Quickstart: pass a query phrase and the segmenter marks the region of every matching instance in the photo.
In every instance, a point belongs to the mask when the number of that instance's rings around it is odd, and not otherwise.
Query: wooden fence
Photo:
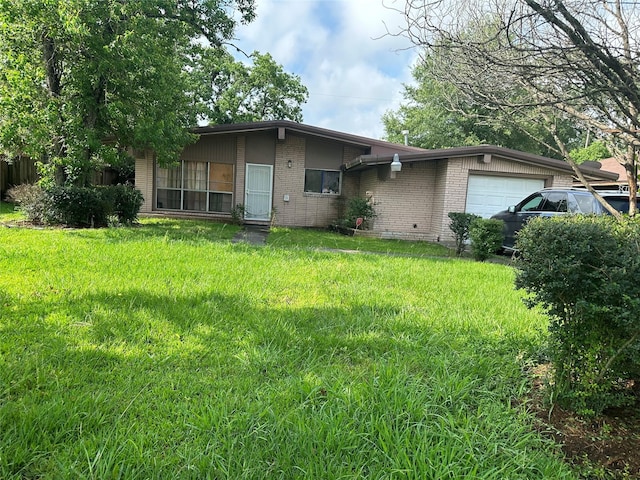
[[[34,184],[38,179],[38,175],[34,160],[24,158],[8,163],[0,158],[0,200],[4,199],[8,190],[15,185],[26,184]],[[133,183],[134,178],[123,177],[117,170],[107,167],[94,173],[91,179],[92,183],[96,185],[113,185],[128,182]]]
[[[4,198],[8,189],[16,185],[27,183],[35,183],[38,178],[35,163],[32,159],[24,158],[22,159],[17,159],[10,163],[0,159],[0,199]]]

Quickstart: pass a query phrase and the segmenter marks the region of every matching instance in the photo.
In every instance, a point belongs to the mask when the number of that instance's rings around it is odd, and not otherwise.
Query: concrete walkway
[[[242,229],[238,231],[232,240],[232,243],[238,243],[243,242],[251,245],[262,246],[266,245],[266,240],[269,233],[269,227],[252,225],[244,225]]]

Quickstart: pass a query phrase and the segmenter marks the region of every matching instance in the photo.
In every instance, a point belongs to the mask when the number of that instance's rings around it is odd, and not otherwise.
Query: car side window
[[[610,197],[604,196],[605,199],[613,208],[622,213],[629,213],[629,197]]]
[[[567,194],[564,192],[549,192],[543,205],[541,210],[547,212],[567,212]]]
[[[539,211],[544,199],[543,194],[537,193],[532,196],[523,203],[520,208],[519,211],[527,212],[532,211]]]
[[[595,200],[593,196],[589,194],[569,194],[569,205],[568,207],[570,212],[573,213],[591,214],[595,212],[595,206],[594,204]]]

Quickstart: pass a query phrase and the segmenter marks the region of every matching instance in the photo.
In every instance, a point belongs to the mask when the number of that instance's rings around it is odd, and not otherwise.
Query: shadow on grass
[[[118,292],[91,294],[66,299],[58,297],[51,302],[0,295],[0,348],[3,366],[0,370],[0,430],[4,432],[4,459],[0,461],[0,474],[27,478],[44,476],[55,477],[71,464],[84,477],[98,468],[133,468],[140,479],[159,475],[146,453],[167,458],[164,473],[179,471],[183,460],[173,450],[207,448],[212,438],[224,438],[231,446],[237,437],[247,444],[233,454],[240,462],[246,452],[265,469],[280,445],[287,457],[284,441],[296,425],[280,425],[278,417],[315,421],[317,429],[327,428],[325,421],[354,412],[348,402],[360,391],[362,410],[357,410],[363,431],[349,441],[367,436],[365,419],[376,414],[387,421],[388,409],[397,409],[397,419],[406,413],[404,399],[419,391],[434,392],[431,399],[443,412],[467,409],[474,413],[489,389],[510,391],[509,375],[499,376],[501,363],[513,361],[515,351],[525,346],[527,339],[491,338],[478,329],[448,331],[422,319],[421,314],[383,303],[356,303],[343,307],[298,307],[268,304],[265,300],[213,292],[152,294],[134,289]],[[258,441],[249,430],[267,421],[271,434],[283,435],[259,451],[252,451],[251,442]],[[425,406],[415,406],[419,419]],[[315,458],[321,464],[330,458]],[[328,401],[331,408],[322,413]]]
[[[435,351],[460,350],[479,358],[486,355],[514,353],[530,347],[533,339],[489,336],[477,328],[467,327],[455,332],[439,328],[422,314],[404,310],[392,305],[362,303],[343,308],[271,306],[263,302],[257,304],[246,297],[222,295],[216,293],[178,294],[154,294],[141,290],[129,290],[116,293],[86,295],[72,300],[49,303],[34,299],[19,301],[3,293],[0,298],[3,321],[0,329],[4,339],[0,345],[8,361],[19,361],[20,355],[35,354],[43,364],[52,363],[51,368],[67,370],[71,376],[79,369],[90,368],[110,374],[116,366],[124,367],[134,359],[155,360],[194,369],[199,365],[226,365],[230,374],[236,366],[242,371],[255,367],[255,373],[294,368],[299,364],[323,362],[337,365],[379,362],[392,357],[406,357],[408,365],[427,360]]]

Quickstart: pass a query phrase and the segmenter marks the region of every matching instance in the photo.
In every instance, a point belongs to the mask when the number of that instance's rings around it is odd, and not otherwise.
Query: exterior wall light
[[[287,166],[288,168],[292,168],[292,160],[289,159],[287,162]]]
[[[402,165],[399,158],[399,156],[396,152],[393,157],[393,161],[392,161],[390,166],[391,168],[391,172],[399,172],[401,171]]]

